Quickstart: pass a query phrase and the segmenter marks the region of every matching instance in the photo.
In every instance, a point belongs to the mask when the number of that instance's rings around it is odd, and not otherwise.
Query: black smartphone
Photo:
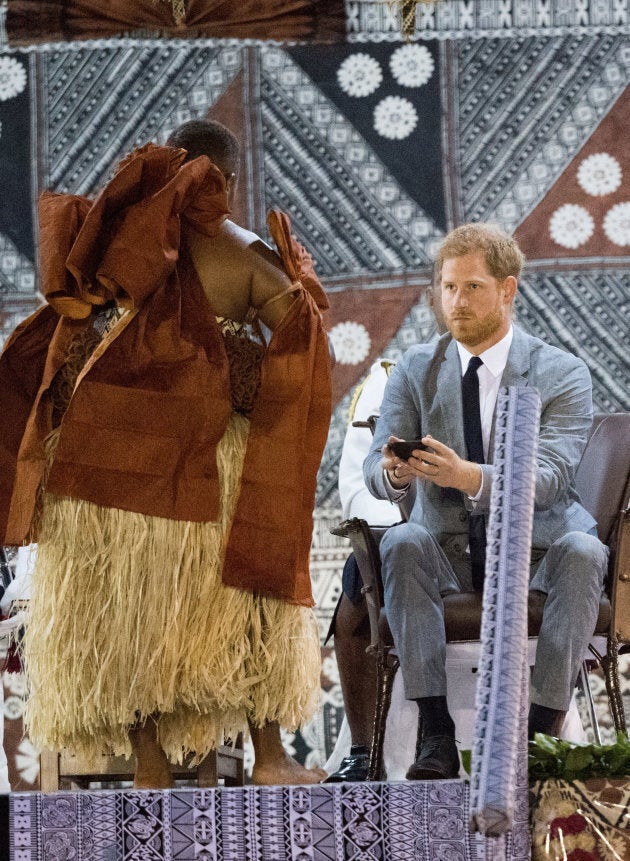
[[[396,441],[387,444],[390,450],[398,457],[403,460],[409,460],[414,450],[426,451],[430,449],[427,445],[423,444],[421,440],[404,440],[402,441]]]

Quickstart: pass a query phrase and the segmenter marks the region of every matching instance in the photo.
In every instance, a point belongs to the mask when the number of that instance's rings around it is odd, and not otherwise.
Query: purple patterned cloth
[[[489,522],[481,636],[482,654],[477,685],[475,736],[472,758],[471,791],[471,814],[474,827],[486,835],[499,835],[512,828],[527,806],[527,766],[526,713],[528,698],[527,634],[527,602],[534,503],[536,456],[540,415],[540,396],[534,388],[509,387],[499,392],[495,430],[494,471]]]
[[[202,790],[185,789],[157,792],[108,790],[53,793],[14,793],[10,798],[10,861],[213,861],[394,861],[489,861],[500,847],[504,861],[525,861],[529,856],[529,841],[493,840],[469,831],[469,786],[461,781],[326,785],[303,787],[251,787]]]

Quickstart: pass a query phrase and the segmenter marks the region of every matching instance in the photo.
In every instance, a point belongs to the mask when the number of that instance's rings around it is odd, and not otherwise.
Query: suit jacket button
[[[467,521],[468,519],[468,514],[465,512],[460,512],[459,517],[459,518],[462,523]]]

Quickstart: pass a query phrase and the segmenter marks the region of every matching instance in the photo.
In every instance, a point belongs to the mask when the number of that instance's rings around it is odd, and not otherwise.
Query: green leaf
[[[461,750],[460,753],[462,764],[465,771],[470,777],[471,773],[471,769],[472,751],[468,749],[464,750]]]
[[[630,776],[630,740],[623,734],[618,734],[616,742],[610,745],[579,745],[536,733],[535,739],[529,743],[528,760],[530,781],[543,780],[549,778],[559,778],[569,781],[591,777],[614,776]]]
[[[594,753],[591,748],[587,746],[575,747],[568,752],[564,761],[564,765],[567,770],[578,772],[587,768],[595,761]]]
[[[536,747],[542,751],[545,751],[549,753],[556,754],[560,745],[560,740],[540,733],[536,733],[534,741]]]

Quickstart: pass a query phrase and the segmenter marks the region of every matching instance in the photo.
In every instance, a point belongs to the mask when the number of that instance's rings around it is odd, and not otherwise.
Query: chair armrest
[[[630,509],[625,509],[619,512],[614,538],[611,544],[610,572],[610,595],[612,610],[611,632],[619,642],[630,643]]]
[[[379,549],[380,540],[389,527],[369,525],[365,520],[358,518],[352,518],[341,523],[336,527],[330,530],[333,534],[350,539],[352,547],[363,582],[362,592],[365,596],[368,612],[370,627],[370,651],[375,651],[383,647],[379,626],[380,611],[383,606],[383,594],[381,574],[381,565]]]

